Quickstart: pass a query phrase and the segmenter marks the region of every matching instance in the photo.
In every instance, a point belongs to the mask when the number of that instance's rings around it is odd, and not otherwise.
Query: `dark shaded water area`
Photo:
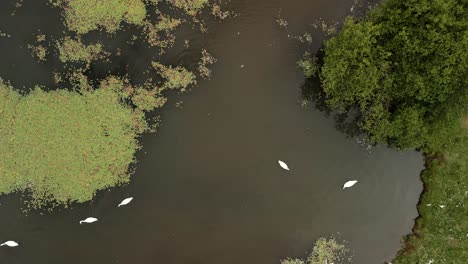
[[[379,146],[370,150],[337,130],[333,119],[310,107],[304,109],[299,104],[304,77],[295,64],[305,47],[287,38],[287,34],[312,31],[311,23],[320,18],[330,21],[341,21],[350,11],[353,1],[335,0],[233,0],[230,5],[240,16],[224,23],[208,22],[209,32],[203,35],[190,30],[182,30],[177,35],[179,43],[174,50],[161,58],[167,62],[195,65],[194,56],[203,46],[219,60],[213,69],[213,80],[200,82],[191,92],[171,96],[168,105],[160,112],[162,123],[156,134],[144,134],[141,140],[143,148],[138,154],[138,163],[130,184],[99,193],[93,202],[45,213],[34,211],[24,215],[18,194],[0,197],[0,240],[16,240],[22,244],[17,248],[0,248],[0,263],[12,264],[113,263],[208,263],[277,263],[284,257],[304,257],[319,237],[339,234],[339,238],[346,240],[354,255],[354,263],[381,263],[392,258],[399,248],[401,238],[410,232],[417,214],[416,206],[422,187],[419,177],[423,164],[422,154],[412,151],[397,151]],[[52,73],[54,62],[36,63],[25,46],[34,40],[33,34],[39,27],[44,34],[63,31],[58,13],[40,1],[28,0],[11,17],[12,3],[0,2],[0,30],[13,36],[0,39],[0,76],[20,88],[40,84],[53,87]],[[155,57],[148,48],[131,46],[111,70],[116,72],[130,60],[129,77],[137,83],[147,68],[140,67]],[[281,8],[281,15],[289,21],[289,33],[279,29],[274,20]],[[79,225],[78,221],[88,216],[96,216],[100,221],[91,225]],[[352,189],[341,190],[342,183],[352,179],[360,180]],[[119,201],[131,195],[136,199],[128,206],[117,208]],[[319,33],[315,34],[311,50],[317,50],[323,42]],[[286,161],[291,169],[290,173],[283,171],[277,164],[278,159]],[[191,40],[191,47],[184,50],[180,43],[187,39]],[[104,74],[99,65],[92,72],[98,77]],[[178,100],[183,100],[183,108],[174,106]],[[125,34],[118,34],[114,41],[125,38]]]

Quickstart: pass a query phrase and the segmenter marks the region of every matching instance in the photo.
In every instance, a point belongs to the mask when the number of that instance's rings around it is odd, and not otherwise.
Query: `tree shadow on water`
[[[313,77],[306,78],[301,88],[302,99],[312,103],[313,108],[323,113],[328,117],[334,119],[335,123],[335,128],[339,131],[347,135],[348,138],[365,135],[359,125],[362,119],[362,115],[357,107],[351,107],[347,108],[342,111],[338,111],[335,109],[331,108],[327,101],[327,96],[323,88],[318,71]],[[318,70],[319,72],[323,65],[324,51],[323,53],[323,45],[316,54]]]

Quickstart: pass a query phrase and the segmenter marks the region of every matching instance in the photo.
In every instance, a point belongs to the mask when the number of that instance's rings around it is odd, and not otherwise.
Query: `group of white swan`
[[[96,222],[98,219],[94,217],[87,217],[86,219],[79,221],[79,224],[83,224],[84,223],[88,224]],[[0,245],[1,246],[15,247],[19,246],[19,243],[15,241],[9,240],[11,241],[7,241],[1,244]],[[118,207],[129,204],[133,199],[133,197],[131,197],[124,199],[118,206]]]
[[[359,181],[355,180],[349,180],[351,181],[347,181],[343,186],[342,189],[349,188],[356,184]],[[288,166],[284,161],[280,160],[278,160],[278,163],[282,169],[289,171],[290,170]]]
[[[79,221],[79,225],[84,223],[89,224],[98,221],[98,219],[94,217],[87,217],[86,219]],[[1,246],[16,247],[20,244],[14,241],[6,241],[0,245]],[[342,188],[342,189],[349,188],[356,184],[358,180],[352,180],[345,182]],[[278,163],[282,169],[289,171],[290,169],[287,164],[283,161],[278,159]],[[118,207],[129,204],[133,199],[133,197],[131,197],[124,199],[118,206]]]

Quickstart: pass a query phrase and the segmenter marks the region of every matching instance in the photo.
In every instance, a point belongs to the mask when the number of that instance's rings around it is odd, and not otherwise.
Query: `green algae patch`
[[[155,25],[148,21],[145,22],[144,27],[144,31],[146,40],[148,44],[152,47],[159,47],[163,50],[172,46],[175,42],[175,36],[173,33],[174,30],[182,24],[182,20],[172,18],[163,14],[159,14],[158,21]]]
[[[46,204],[67,204],[71,202],[82,202],[91,200],[97,191],[128,182],[130,177],[129,166],[134,160],[134,154],[139,148],[137,138],[145,124],[143,112],[134,110],[122,103],[122,99],[116,89],[101,89],[77,92],[62,90],[47,92],[38,87],[27,95],[20,95],[4,83],[0,81],[0,195],[18,191],[26,191],[32,196],[29,206],[40,207]],[[115,82],[113,87],[122,86],[123,82]]]
[[[205,6],[208,2],[208,0],[166,0],[169,2],[174,6],[178,8],[183,10],[186,13],[191,16],[193,16],[197,15],[200,10],[205,7]]]
[[[93,30],[103,29],[110,33],[116,32],[120,27],[122,22],[135,25],[142,25],[146,15],[146,7],[143,1],[139,0],[101,0],[97,1],[81,0],[50,0],[54,5],[59,6],[63,9],[63,13],[66,25],[72,31],[83,34]]]
[[[352,258],[349,253],[350,251],[345,245],[345,244],[338,241],[334,237],[326,238],[322,237],[317,240],[311,252],[306,259],[291,258],[283,259],[280,264],[311,264],[338,263],[343,264],[348,263],[352,263]]]
[[[174,89],[179,89],[184,92],[189,86],[196,83],[196,78],[195,74],[194,74],[183,67],[179,66],[175,67],[170,66],[166,66],[157,62],[153,62],[152,65],[153,67],[166,81],[163,88]]]
[[[196,73],[178,65],[168,66],[152,61],[153,77],[147,79],[140,86],[131,84],[127,76],[107,76],[104,80],[93,78],[94,63],[113,60],[111,53],[107,52],[103,42],[89,42],[86,33],[99,29],[106,33],[116,33],[124,23],[137,25],[140,32],[146,36],[141,39],[150,47],[157,47],[162,52],[173,45],[175,41],[174,31],[186,21],[161,13],[158,9],[158,0],[104,0],[100,1],[78,0],[48,0],[61,11],[67,29],[62,37],[46,36],[39,32],[35,37],[35,42],[28,46],[32,55],[39,61],[49,60],[47,64],[56,62],[60,65],[52,71],[57,90],[51,90],[38,87],[23,95],[0,79],[0,195],[21,192],[26,198],[27,209],[46,208],[90,201],[98,191],[129,182],[131,173],[130,167],[135,161],[135,153],[140,147],[137,139],[143,132],[154,131],[157,120],[144,118],[147,113],[163,106],[167,101],[163,93],[169,90],[184,91],[196,83]],[[189,13],[195,16],[207,1],[166,1],[162,5],[169,5],[184,16]],[[208,67],[216,60],[203,49],[200,76],[209,77],[211,73]],[[146,4],[155,12],[147,17]],[[122,49],[117,47],[117,56],[122,56]],[[131,41],[137,41],[134,34]],[[110,38],[114,34],[105,34]]]
[[[69,62],[85,62],[89,63],[94,60],[102,59],[108,55],[104,50],[103,45],[99,43],[95,44],[86,45],[82,43],[81,39],[73,39],[67,36],[61,41],[57,41],[57,46],[59,53],[59,57],[60,61],[64,63]]]

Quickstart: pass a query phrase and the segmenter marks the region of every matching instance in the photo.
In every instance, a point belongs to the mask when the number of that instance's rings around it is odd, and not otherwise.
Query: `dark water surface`
[[[399,152],[382,147],[373,148],[371,152],[334,128],[334,121],[315,110],[301,108],[298,103],[304,78],[294,65],[304,48],[287,38],[287,33],[278,29],[274,21],[280,8],[289,22],[291,32],[299,33],[311,28],[308,24],[321,17],[327,20],[341,20],[349,13],[353,0],[233,0],[230,6],[240,14],[236,19],[220,24],[210,22],[208,35],[181,32],[178,39],[192,39],[192,50],[170,55],[178,61],[203,46],[218,58],[211,81],[202,81],[192,92],[170,98],[170,103],[161,114],[163,122],[157,134],[147,134],[142,138],[143,150],[138,154],[139,162],[131,184],[100,193],[92,203],[50,213],[22,213],[18,195],[0,196],[0,241],[14,239],[22,244],[17,248],[0,248],[0,264],[71,264],[94,263],[145,264],[160,263],[227,264],[247,263],[264,264],[277,263],[286,256],[303,257],[319,237],[339,233],[354,253],[354,263],[374,264],[390,260],[399,248],[401,237],[409,232],[417,215],[416,206],[422,186],[418,176],[423,164],[421,154],[411,151]],[[34,31],[26,27],[42,25],[43,31],[61,29],[62,25],[51,23],[51,11],[42,11],[36,1],[28,0],[8,24],[0,24],[0,29],[11,34],[17,32],[16,39],[0,38],[1,58],[0,75],[18,86],[51,83],[50,65],[35,63],[24,47]],[[100,221],[91,225],[79,225],[78,221],[88,216],[96,216]],[[136,198],[128,207],[116,208],[117,203],[129,196]],[[350,179],[360,180],[352,189],[342,190],[341,184]],[[287,161],[291,172],[282,171],[277,164],[278,158]],[[0,11],[1,16],[9,16],[8,5],[1,3]],[[145,61],[147,54],[135,49],[135,54]],[[317,49],[321,44],[319,37],[315,36],[313,47]],[[177,100],[184,100],[182,109],[173,106]]]

